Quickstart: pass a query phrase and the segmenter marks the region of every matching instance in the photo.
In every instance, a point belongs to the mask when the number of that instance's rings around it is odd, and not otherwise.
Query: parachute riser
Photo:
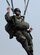
[[[27,2],[27,6],[25,3],[25,8],[23,16],[25,17],[28,6],[29,2],[29,0]],[[26,3],[26,0],[23,1]]]
[[[12,0],[11,1],[12,8],[11,9],[14,15],[14,11],[13,2]],[[7,3],[10,7],[10,4],[8,0],[6,0]]]

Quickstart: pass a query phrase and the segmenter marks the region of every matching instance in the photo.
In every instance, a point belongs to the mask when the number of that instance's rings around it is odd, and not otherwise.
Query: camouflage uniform
[[[19,30],[19,31],[16,32],[17,39],[21,43],[23,47],[29,55],[33,55],[33,43],[32,43],[32,36],[30,35],[30,33],[27,32],[27,29],[29,28],[29,24],[27,22],[21,21],[21,22],[19,21],[20,20],[20,18],[22,19],[22,17],[19,18],[19,20],[17,20],[18,18],[17,17],[15,18],[15,23],[17,30]],[[19,29],[20,29],[20,30]]]
[[[6,27],[5,25],[5,30],[9,33],[10,37],[10,39],[14,37],[12,36],[16,36],[17,41],[21,43],[23,47],[26,51],[28,54],[29,55],[33,55],[33,48],[32,39],[28,32],[26,31],[29,27],[29,24],[23,21],[20,22],[19,19],[18,20],[16,16],[11,16],[10,18],[9,13],[6,13],[5,18],[7,22]],[[20,18],[21,18],[21,17],[20,16]]]

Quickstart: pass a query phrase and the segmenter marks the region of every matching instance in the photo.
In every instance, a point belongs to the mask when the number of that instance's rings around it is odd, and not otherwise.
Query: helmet
[[[15,8],[14,11],[15,14],[17,10],[19,12],[21,13],[20,9],[19,8]]]

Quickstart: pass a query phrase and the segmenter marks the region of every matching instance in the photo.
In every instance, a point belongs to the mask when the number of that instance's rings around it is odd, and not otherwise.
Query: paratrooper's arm
[[[10,20],[9,12],[8,11],[5,15],[5,18],[8,23]]]
[[[7,13],[5,14],[5,18],[7,22],[10,22],[11,20],[10,11],[10,7],[7,8]]]

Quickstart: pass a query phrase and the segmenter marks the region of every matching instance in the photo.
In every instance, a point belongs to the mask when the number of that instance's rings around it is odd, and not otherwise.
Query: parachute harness
[[[23,16],[25,17],[28,6],[29,2],[29,0],[27,1],[27,5],[26,2],[26,0],[24,0],[25,9],[24,12]],[[14,15],[14,11],[13,0],[11,0],[12,9],[11,7],[11,9]],[[9,7],[10,5],[10,4],[8,0],[5,1],[8,3]]]

